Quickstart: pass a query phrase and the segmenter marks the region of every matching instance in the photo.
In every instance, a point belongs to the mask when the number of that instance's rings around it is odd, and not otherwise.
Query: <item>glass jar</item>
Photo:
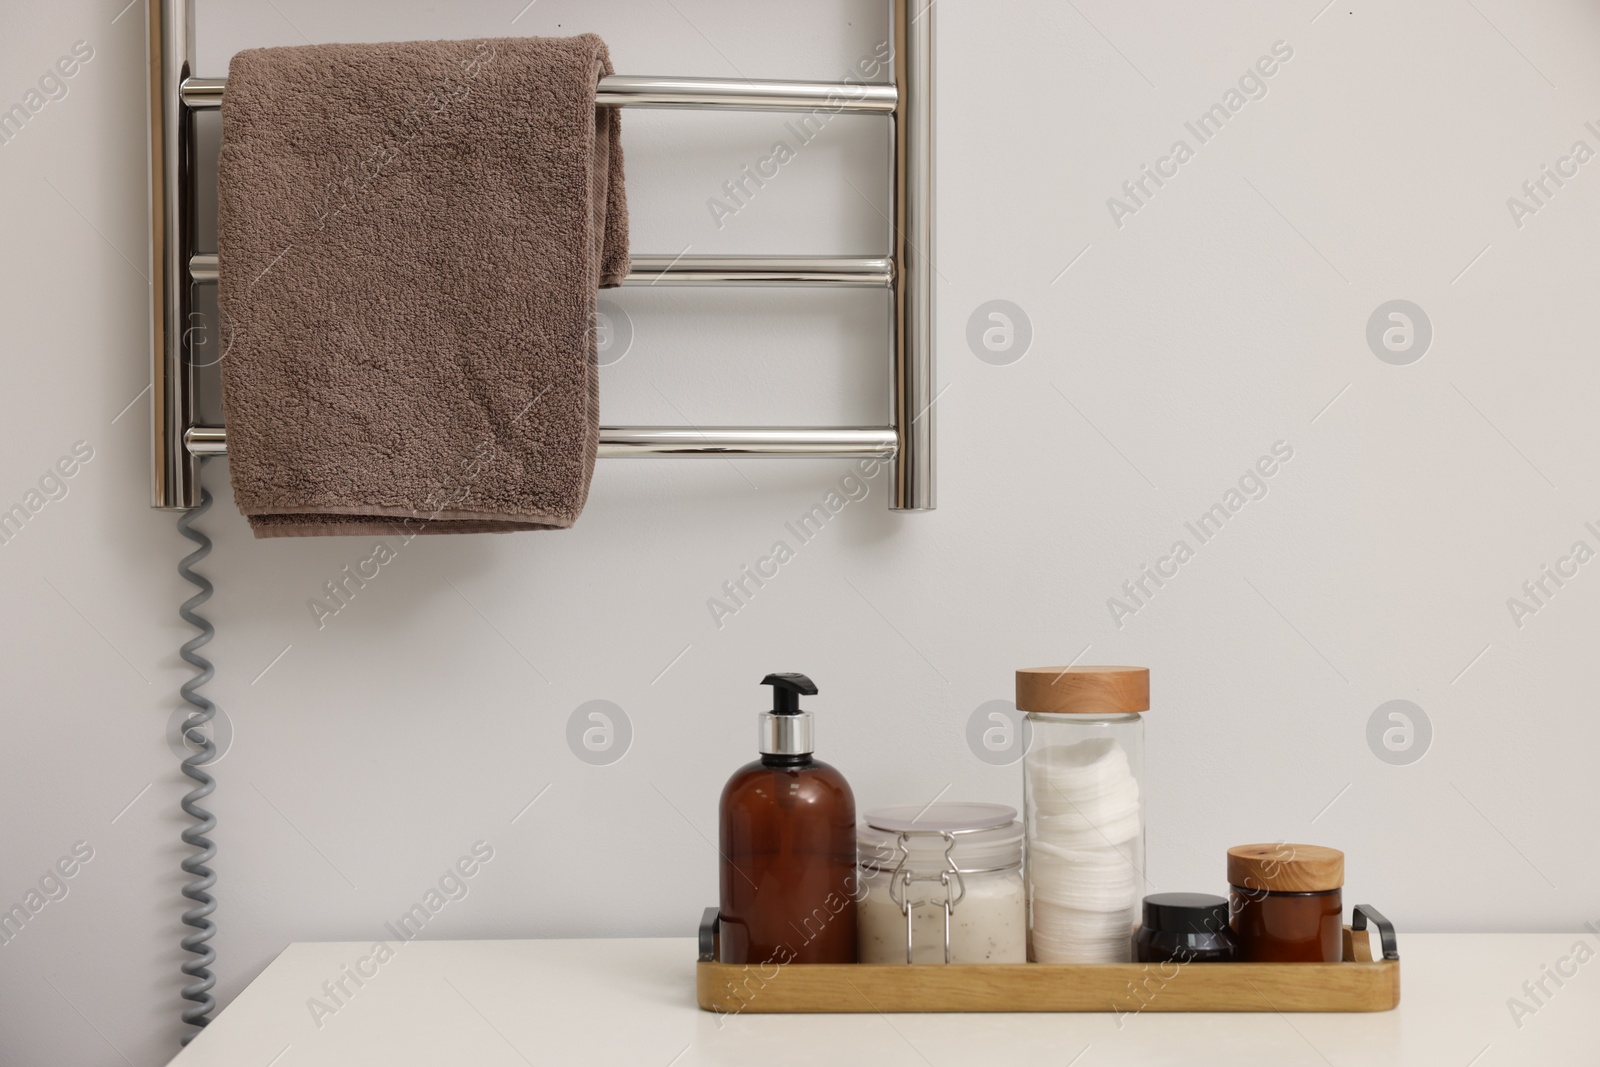
[[[1240,944],[1241,958],[1248,962],[1340,962],[1343,957],[1343,922],[1342,887],[1344,876],[1344,854],[1338,849],[1302,844],[1275,843],[1237,846],[1228,850],[1227,872],[1230,885],[1231,926]]]
[[[859,963],[1026,963],[1026,902],[1022,872],[1022,828],[1012,807],[997,804],[945,803],[886,807],[868,812],[857,837],[863,897],[858,902]]]
[[[1133,962],[1148,963],[1235,962],[1240,958],[1238,943],[1230,927],[1230,903],[1228,899],[1208,894],[1184,893],[1165,893],[1146,896],[1143,902],[1143,922],[1133,936]]]
[[[1043,963],[1128,963],[1144,885],[1144,713],[1149,707],[1149,670],[1142,667],[1026,668],[1017,672],[1016,707],[1025,713],[1031,734],[1024,763],[1027,895],[1029,914],[1029,959]]]

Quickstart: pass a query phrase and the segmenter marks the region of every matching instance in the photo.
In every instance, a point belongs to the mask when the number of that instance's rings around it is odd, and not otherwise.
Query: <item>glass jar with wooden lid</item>
[[[1043,963],[1127,963],[1144,888],[1144,714],[1149,708],[1149,670],[1138,666],[1071,666],[1024,669],[1016,672],[1016,708],[1025,713],[1032,737],[1023,763],[1030,960]]]

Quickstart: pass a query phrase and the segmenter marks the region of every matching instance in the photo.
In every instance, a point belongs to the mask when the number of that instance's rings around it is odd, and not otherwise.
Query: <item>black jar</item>
[[[1238,943],[1229,925],[1229,903],[1224,897],[1195,893],[1166,893],[1146,896],[1143,902],[1143,922],[1133,935],[1133,957],[1136,962],[1146,963],[1233,962],[1240,958]]]

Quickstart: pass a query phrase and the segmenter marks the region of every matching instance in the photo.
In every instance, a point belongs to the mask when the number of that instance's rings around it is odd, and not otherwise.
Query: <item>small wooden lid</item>
[[[1282,843],[1264,843],[1238,846],[1229,849],[1227,855],[1227,874],[1229,883],[1234,886],[1271,892],[1319,892],[1341,888],[1344,880],[1344,853],[1337,849],[1314,845]]]
[[[1149,711],[1149,668],[1128,666],[1073,666],[1027,668],[1016,671],[1016,706],[1019,711],[1056,714],[1121,714]]]

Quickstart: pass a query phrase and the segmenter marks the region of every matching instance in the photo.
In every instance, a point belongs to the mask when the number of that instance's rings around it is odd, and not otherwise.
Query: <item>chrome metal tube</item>
[[[643,427],[601,427],[599,455],[606,458],[735,455],[824,458],[892,457],[896,448],[896,433],[892,427],[861,427],[815,428],[803,427],[710,427],[701,429],[665,426]],[[188,452],[197,457],[222,455],[227,452],[225,427],[193,427],[184,437]]]
[[[658,426],[629,428],[601,427],[599,455],[603,457],[662,457],[708,455],[748,455],[823,458],[892,457],[897,444],[894,428],[732,427],[687,428]]]
[[[882,257],[685,256],[633,255],[632,268],[624,283],[628,286],[712,287],[716,286],[889,288],[893,277],[893,261]],[[218,276],[218,260],[216,254],[196,254],[189,259],[189,276],[196,283],[214,283]]]
[[[893,281],[893,262],[885,257],[705,256],[680,256],[636,255],[631,257],[631,270],[625,281],[627,286],[759,286],[766,287],[821,286],[867,288],[888,288]]]
[[[899,433],[890,504],[895,510],[932,510],[935,506],[935,362],[934,135],[935,131],[934,26],[936,4],[922,0],[893,0],[896,44],[894,64],[899,94],[894,119],[893,232],[891,236],[895,273],[892,337],[891,423]]]
[[[196,426],[188,429],[183,436],[184,446],[189,453],[197,457],[220,456],[227,452],[225,427],[204,427]]]
[[[601,79],[597,88],[597,105],[607,107],[628,107],[749,111],[858,112],[889,114],[895,112],[899,93],[895,85],[755,80],[735,80],[613,75]],[[226,78],[188,78],[182,85],[183,101],[191,108],[220,108],[225,89]]]
[[[186,77],[178,87],[184,104],[192,110],[220,108],[226,83],[226,78],[208,78]]]
[[[152,402],[152,504],[164,508],[194,508],[200,503],[199,462],[184,446],[183,433],[192,421],[194,402],[193,380],[186,356],[186,335],[191,323],[189,257],[192,246],[193,131],[190,113],[179,94],[193,61],[192,0],[148,0],[148,129]]]
[[[597,104],[607,106],[762,111],[857,111],[891,113],[896,108],[897,90],[893,85],[625,76],[615,75],[600,79],[597,92]]]

